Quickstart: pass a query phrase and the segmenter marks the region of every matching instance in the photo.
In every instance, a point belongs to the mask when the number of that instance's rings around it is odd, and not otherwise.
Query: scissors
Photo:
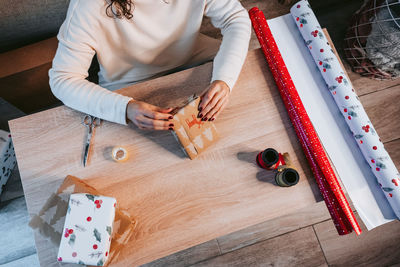
[[[86,167],[88,159],[90,149],[91,139],[94,132],[94,128],[100,125],[101,124],[101,120],[99,118],[88,115],[86,115],[83,117],[82,124],[85,125],[87,128],[87,137],[86,142],[84,148],[84,152],[83,163],[84,167]]]

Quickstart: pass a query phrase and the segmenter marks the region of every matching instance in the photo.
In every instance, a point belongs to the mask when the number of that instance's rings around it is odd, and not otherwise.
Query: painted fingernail
[[[173,116],[169,116],[168,120],[169,119],[173,119]]]
[[[216,118],[212,118],[211,121],[214,121],[215,119]]]
[[[203,116],[203,114],[200,113],[199,116],[201,119]]]
[[[173,127],[175,125],[171,123],[171,124],[168,125],[171,127]]]
[[[205,117],[201,120],[206,121],[207,121],[207,117]]]

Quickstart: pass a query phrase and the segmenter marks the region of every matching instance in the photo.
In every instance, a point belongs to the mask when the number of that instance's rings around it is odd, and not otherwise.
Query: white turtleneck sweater
[[[58,36],[59,43],[52,67],[49,71],[50,84],[53,94],[66,105],[72,108],[106,120],[126,125],[126,107],[131,98],[119,94],[112,91],[129,85],[183,65],[190,61],[196,51],[196,45],[203,16],[209,17],[214,26],[221,29],[223,40],[213,62],[212,81],[217,80],[225,81],[232,89],[238,77],[247,53],[251,30],[249,17],[247,12],[237,0],[133,0],[134,5],[133,18],[129,20],[125,18],[120,19],[107,17],[106,12],[106,0],[71,0],[66,18],[59,31]],[[99,78],[99,85],[93,83],[86,80],[92,59],[96,53],[100,65]]]

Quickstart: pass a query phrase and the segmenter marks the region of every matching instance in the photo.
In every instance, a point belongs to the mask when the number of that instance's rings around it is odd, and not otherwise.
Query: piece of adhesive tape
[[[128,153],[126,149],[122,147],[114,147],[112,150],[112,157],[114,161],[119,162],[123,162],[127,160],[128,158]]]

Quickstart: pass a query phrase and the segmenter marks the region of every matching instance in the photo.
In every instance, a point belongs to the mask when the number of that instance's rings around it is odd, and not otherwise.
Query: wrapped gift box
[[[185,106],[177,111],[173,118],[173,122],[175,127],[175,131],[173,133],[176,139],[179,141],[184,152],[188,155],[190,159],[194,159],[202,152],[218,140],[219,136],[218,135],[217,130],[213,122],[208,121],[204,121],[198,116],[199,114],[198,108],[200,101],[199,97],[191,101]]]
[[[1,130],[0,131],[0,195],[1,195],[3,188],[11,174],[11,173],[14,168],[16,164],[16,161],[14,149],[11,138],[11,136],[8,132]]]
[[[98,196],[89,194],[71,194],[63,231],[58,254],[58,261],[70,263],[74,263],[90,265],[103,266],[108,259],[112,233],[112,225],[114,220],[116,201],[113,197]]]

